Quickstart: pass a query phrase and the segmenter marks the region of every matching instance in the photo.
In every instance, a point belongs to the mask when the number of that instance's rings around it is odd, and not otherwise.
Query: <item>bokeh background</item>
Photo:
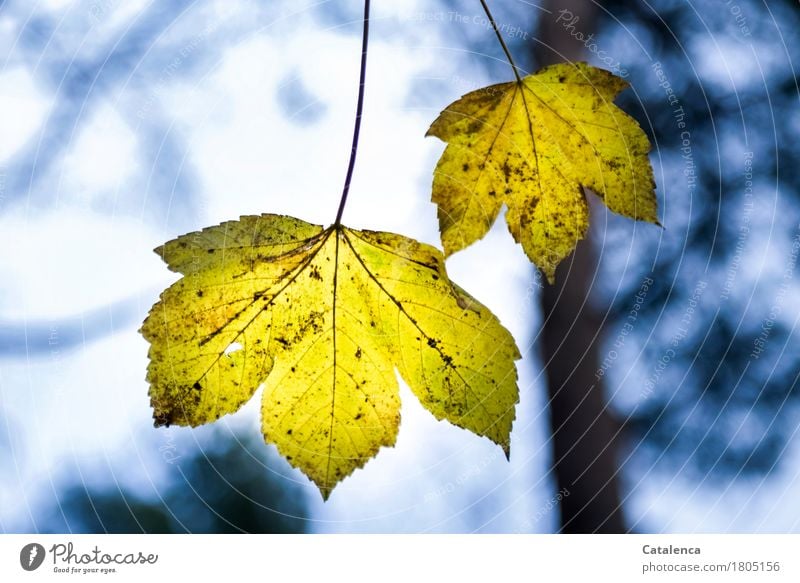
[[[328,225],[334,217],[349,152],[359,64],[362,3],[358,1],[0,0],[0,532],[791,532],[800,530],[798,255],[800,248],[800,105],[796,67],[800,61],[800,7],[795,0],[650,1],[506,0],[490,3],[517,62],[526,72],[555,61],[581,59],[624,75],[632,87],[617,100],[650,135],[663,229],[622,218],[593,203],[593,235],[562,268],[557,287],[546,286],[499,221],[485,240],[447,260],[452,278],[488,305],[510,329],[524,353],[510,463],[490,442],[432,418],[403,386],[403,420],[397,444],[346,479],[325,504],[312,484],[260,440],[257,397],[241,411],[209,427],[153,429],[145,379],[147,344],[136,331],[158,293],[175,279],[151,249],[176,235],[247,214],[273,211]],[[395,231],[438,246],[435,207],[429,202],[431,173],[444,144],[423,135],[441,108],[468,91],[512,76],[478,0],[374,2],[362,143],[345,220],[351,227]]]

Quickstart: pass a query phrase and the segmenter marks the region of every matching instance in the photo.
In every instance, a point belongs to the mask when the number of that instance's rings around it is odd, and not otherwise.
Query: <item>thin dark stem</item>
[[[359,88],[352,144],[350,158],[344,185],[339,206],[334,224],[337,228],[341,224],[341,220],[348,196],[357,153],[363,107],[367,56],[368,48],[369,22],[370,0],[365,0],[364,7],[364,15],[362,41],[362,48],[360,69]]]
[[[521,78],[519,74],[518,69],[514,62],[510,52],[504,40],[485,0],[480,0],[483,8],[501,45],[504,52],[512,68],[517,81],[521,83]]]

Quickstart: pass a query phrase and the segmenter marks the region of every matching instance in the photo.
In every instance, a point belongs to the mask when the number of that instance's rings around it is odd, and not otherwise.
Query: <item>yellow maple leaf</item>
[[[427,131],[448,144],[434,172],[432,200],[438,207],[440,233],[446,256],[460,250],[486,235],[504,204],[509,208],[506,217],[509,230],[531,259],[552,283],[557,265],[571,253],[578,241],[585,236],[589,223],[588,205],[582,187],[594,190],[610,209],[625,216],[658,224],[653,174],[647,155],[651,145],[638,123],[612,103],[617,94],[629,85],[621,78],[583,63],[552,65],[520,80],[491,86],[470,92],[444,110]]]
[[[394,445],[401,415],[396,369],[423,405],[437,417],[495,441],[507,452],[518,395],[515,363],[520,356],[512,337],[491,312],[447,278],[441,251],[397,234],[352,230],[342,226],[320,227],[288,216],[249,216],[177,238],[156,250],[173,270],[184,276],[161,294],[141,329],[150,344],[148,378],[156,425],[201,425],[238,410],[263,382],[262,427],[265,440],[275,444],[288,461],[315,482],[325,499],[338,482],[366,463],[383,446]]]

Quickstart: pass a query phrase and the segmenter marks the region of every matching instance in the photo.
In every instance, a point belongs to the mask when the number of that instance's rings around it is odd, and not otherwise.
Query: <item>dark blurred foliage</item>
[[[222,431],[216,431],[206,445],[200,446],[184,441],[163,451],[171,474],[162,486],[137,486],[120,483],[114,471],[106,481],[94,470],[90,482],[68,482],[61,487],[57,503],[50,509],[49,518],[40,526],[43,532],[70,533],[297,533],[307,530],[305,493],[298,485],[275,470],[281,462],[258,441],[222,435]],[[70,479],[74,480],[81,472],[70,472]]]
[[[609,52],[617,52],[627,67],[634,91],[625,91],[617,102],[640,121],[657,146],[653,158],[666,230],[658,234],[636,228],[634,244],[617,240],[607,231],[599,280],[602,298],[611,302],[607,330],[606,354],[612,350],[646,277],[653,278],[625,347],[609,371],[611,399],[636,453],[666,469],[691,472],[703,479],[728,479],[742,472],[765,473],[774,468],[795,430],[800,360],[791,290],[796,289],[792,246],[800,224],[800,185],[797,69],[800,64],[800,8],[795,0],[772,2],[738,0],[734,2],[602,2],[597,37]],[[658,61],[685,112],[697,182],[693,192],[684,174],[687,160],[681,159],[684,136],[652,65]],[[752,198],[745,195],[746,152],[752,152]],[[621,224],[611,218],[609,232]]]

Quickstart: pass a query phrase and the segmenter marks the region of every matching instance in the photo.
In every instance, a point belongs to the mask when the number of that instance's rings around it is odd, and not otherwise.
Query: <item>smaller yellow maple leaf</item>
[[[434,173],[432,200],[438,207],[441,239],[447,256],[484,237],[496,219],[504,203],[508,208],[506,219],[512,235],[552,284],[557,265],[571,253],[578,241],[587,235],[589,212],[583,186],[596,192],[611,210],[625,216],[658,224],[653,171],[648,159],[650,143],[637,122],[613,104],[614,97],[629,84],[610,73],[583,63],[552,65],[518,81],[494,85],[470,92],[444,110],[426,133],[448,143]]]

